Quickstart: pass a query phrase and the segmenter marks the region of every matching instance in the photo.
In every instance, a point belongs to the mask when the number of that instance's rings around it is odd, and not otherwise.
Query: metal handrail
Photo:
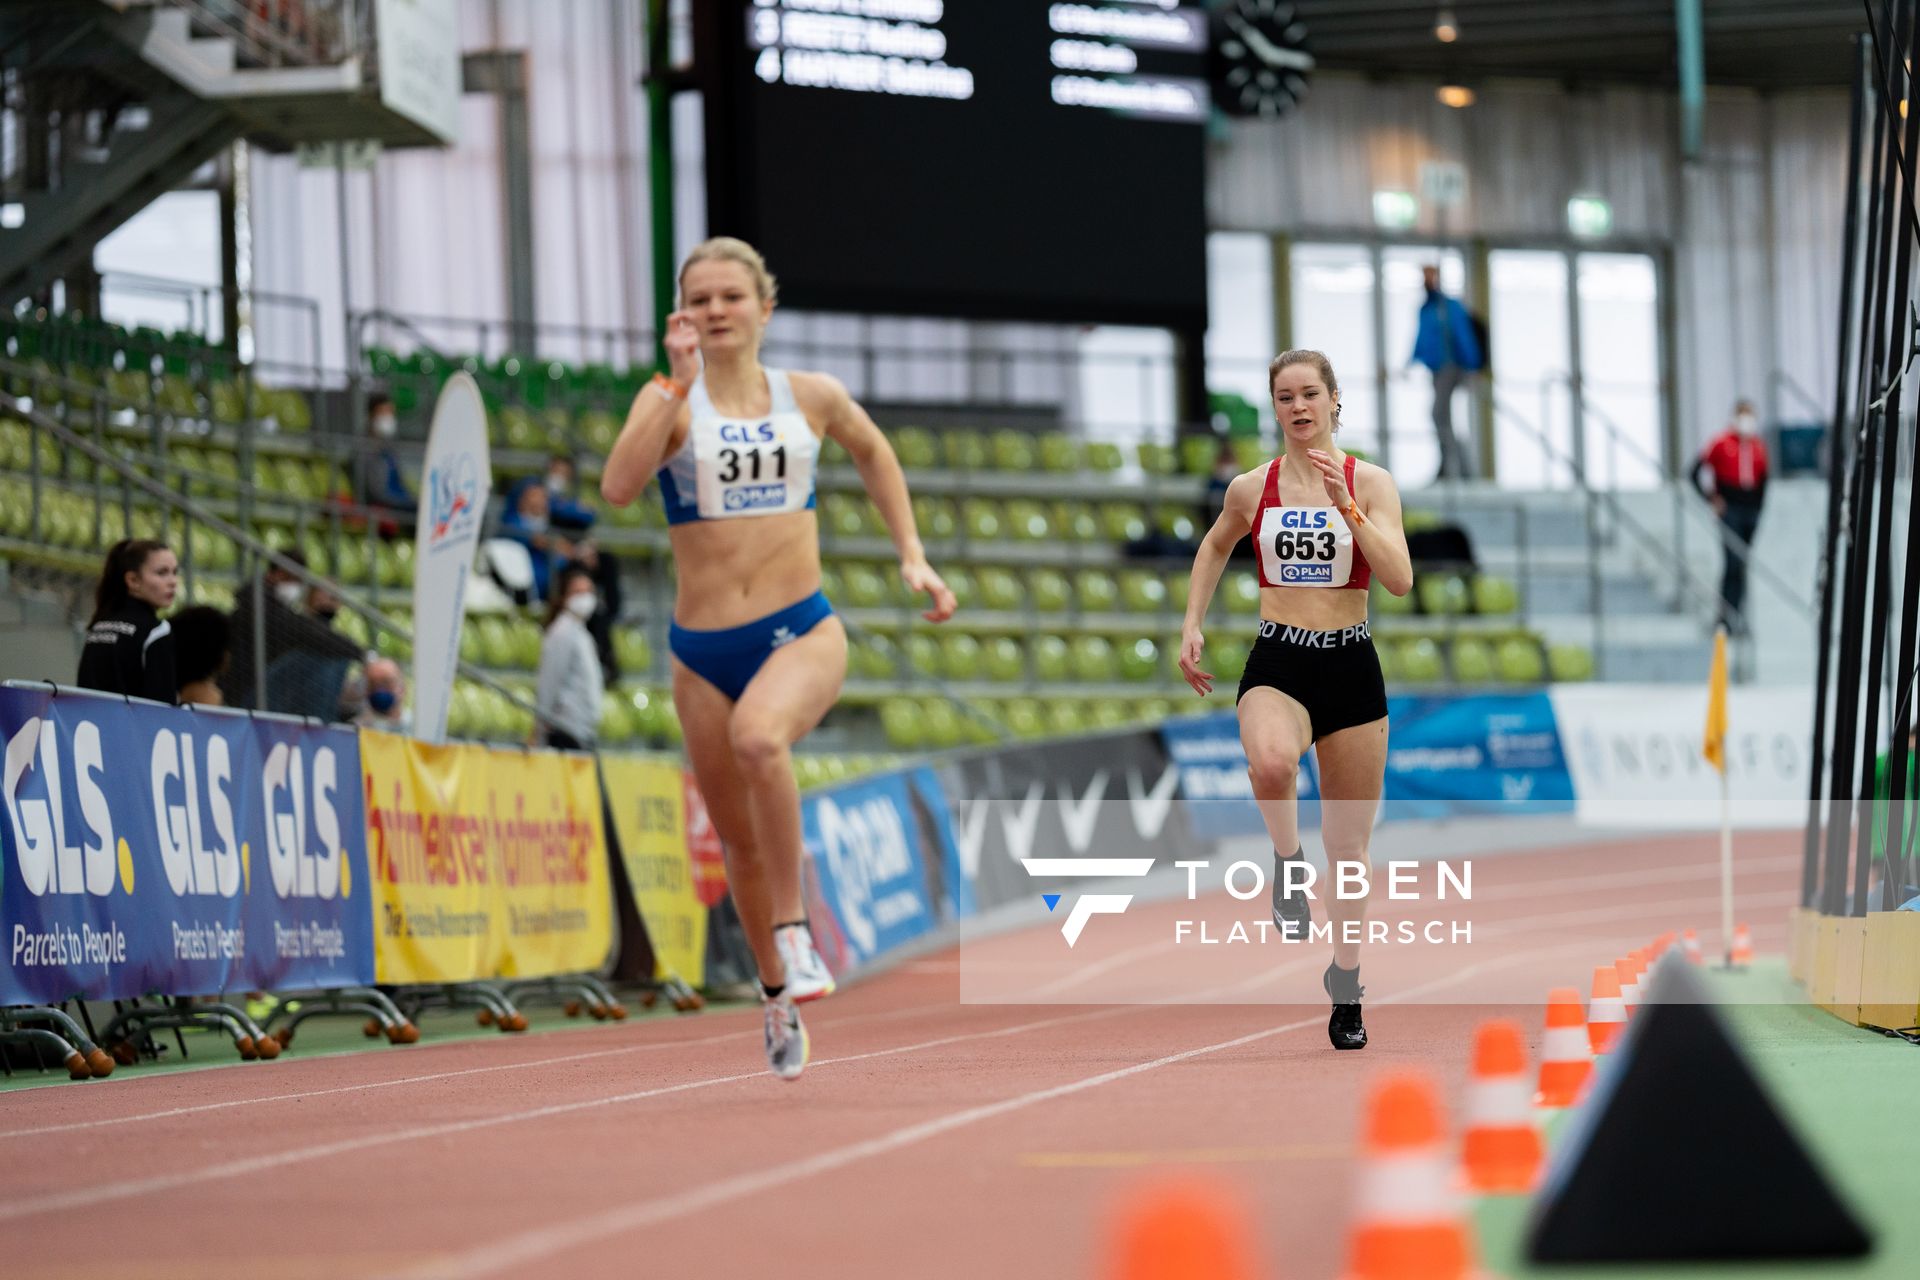
[[[1591,521],[1601,512],[1641,542],[1656,561],[1670,563],[1678,585],[1696,600],[1724,614],[1731,613],[1728,602],[1715,586],[1700,583],[1686,566],[1671,559],[1671,550],[1624,508],[1613,493],[1595,488],[1588,483],[1584,459],[1573,458],[1561,450],[1538,428],[1504,402],[1498,395],[1492,395],[1491,400],[1495,412],[1526,435],[1554,461],[1568,467],[1575,481],[1575,488],[1582,494]],[[1597,630],[1602,613],[1596,598],[1594,615]],[[1593,551],[1597,593],[1598,553],[1596,544]]]
[[[1755,553],[1753,543],[1730,530],[1713,512],[1707,499],[1690,485],[1670,476],[1662,482],[1675,494],[1675,540],[1679,541],[1684,532],[1681,522],[1686,511],[1708,514],[1725,554],[1739,554],[1745,559],[1750,576],[1766,582],[1798,613],[1811,625],[1813,612],[1813,603],[1802,595],[1781,575]],[[1577,400],[1582,418],[1597,422],[1607,434],[1609,445],[1623,445],[1633,457],[1659,474],[1665,471],[1664,464],[1605,413],[1580,396]],[[1550,371],[1542,384],[1560,384],[1572,389],[1572,377],[1563,371]],[[1686,499],[1690,494],[1698,506],[1688,506]]]

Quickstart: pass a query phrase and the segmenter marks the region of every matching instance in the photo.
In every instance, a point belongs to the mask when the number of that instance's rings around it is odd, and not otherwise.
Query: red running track
[[[1537,1042],[1543,994],[1668,928],[1697,927],[1710,950],[1718,933],[1716,840],[1646,840],[1502,858],[1475,906],[1472,963],[1438,966],[1407,951],[1367,961],[1369,1049],[1336,1055],[1325,1039],[1326,1004],[961,1005],[956,951],[856,984],[808,1011],[815,1060],[797,1085],[765,1072],[757,1010],[313,1059],[247,1065],[0,1094],[0,1244],[7,1277],[66,1277],[104,1263],[118,1280],[170,1277],[471,1276],[475,1275],[948,1277],[1094,1275],[1113,1201],[1147,1171],[1197,1166],[1235,1187],[1254,1212],[1271,1274],[1293,1278],[1338,1274],[1363,1086],[1386,1067],[1431,1070],[1457,1100],[1473,1025],[1494,1013],[1518,1018]],[[1781,949],[1798,884],[1797,836],[1743,836],[1739,908],[1762,951]],[[1106,974],[1161,970],[1154,939],[1194,903],[1142,904],[1114,919]],[[1291,977],[1251,998],[1310,999]],[[1316,981],[1323,956],[1301,956],[1282,966]],[[1489,1002],[1481,982],[1493,973],[1514,996]],[[1014,950],[1058,933],[1050,926],[1005,941]]]

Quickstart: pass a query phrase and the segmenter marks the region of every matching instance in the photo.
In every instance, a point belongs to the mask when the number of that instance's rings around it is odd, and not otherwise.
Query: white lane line
[[[156,1175],[127,1182],[86,1187],[0,1203],[0,1223],[49,1213],[80,1209],[227,1179],[265,1173],[294,1165],[391,1144],[467,1133],[523,1121],[552,1117],[748,1080],[766,1080],[769,1074],[763,1069],[486,1117],[383,1132],[302,1149],[236,1160],[178,1173]],[[1113,1016],[1129,1009],[1125,1006],[1115,1006],[819,1061],[810,1069],[906,1054],[960,1043],[1008,1036],[1058,1025]]]
[[[1282,1034],[1321,1024],[1316,1016],[951,1113],[785,1164],[713,1182],[681,1193],[603,1211],[509,1236],[475,1249],[386,1274],[382,1280],[439,1280],[521,1270],[537,1264],[550,1265],[555,1254],[750,1196],[918,1144],[965,1127],[1182,1062],[1263,1041]],[[1572,945],[1564,945],[1487,961],[1447,977],[1437,979],[1375,1003],[1402,1003],[1423,992],[1460,981],[1483,969],[1503,967]]]
[[[51,1135],[100,1128],[118,1128],[124,1125],[278,1102],[287,1102],[464,1077],[511,1071],[655,1051],[708,1045],[752,1036],[752,1030],[740,1030],[702,1037],[650,1042],[616,1048],[352,1084],[321,1089],[273,1094],[113,1117],[0,1131],[0,1140]],[[905,1009],[850,1014],[813,1027],[816,1032],[867,1021],[887,1020],[944,1006],[918,1005]],[[757,1008],[714,1010],[714,1017],[758,1012]],[[338,1054],[319,1055],[298,1061],[319,1061],[363,1052],[349,1049]],[[483,1041],[446,1042],[433,1047],[446,1048],[459,1043],[500,1043]],[[176,1077],[156,1076],[147,1079],[160,1081]]]

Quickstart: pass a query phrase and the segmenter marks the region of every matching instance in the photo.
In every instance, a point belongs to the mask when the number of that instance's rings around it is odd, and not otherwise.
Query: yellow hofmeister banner
[[[360,750],[366,788],[369,869],[375,918],[375,961],[379,982],[405,984],[542,976],[597,969],[612,946],[611,894],[598,780],[591,757],[452,744],[432,745],[389,734],[363,731]]]
[[[616,835],[638,909],[655,954],[657,978],[677,977],[691,986],[703,986],[707,911],[694,886],[687,840],[685,790],[682,770],[678,762],[607,756],[601,762]]]

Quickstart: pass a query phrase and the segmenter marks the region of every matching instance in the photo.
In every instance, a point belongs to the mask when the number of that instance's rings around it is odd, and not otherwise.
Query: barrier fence
[[[42,686],[0,686],[5,822],[0,824],[0,1007],[260,991],[340,993],[315,1009],[381,1015],[373,984],[401,988],[401,1028],[421,1004],[405,991],[455,990],[513,1030],[514,1000],[551,983],[611,1003],[592,979],[615,951],[613,859],[620,863],[662,984],[707,985],[744,972],[726,913],[724,860],[696,788],[677,759],[430,744],[262,714],[175,708]],[[839,976],[869,969],[971,921],[1013,912],[1041,921],[1077,883],[1071,858],[1162,869],[1211,857],[1221,840],[1262,834],[1233,715],[1213,714],[1085,740],[975,750],[803,794],[807,906],[823,956]],[[1708,831],[1718,825],[1717,786],[1700,750],[1706,691],[1676,697],[1672,686],[1557,686],[1525,693],[1395,698],[1380,840],[1405,821],[1531,816],[1591,827]],[[1734,688],[1726,759],[1743,826],[1791,830],[1811,770],[1804,743],[1790,732],[1811,691]],[[1315,831],[1319,798],[1310,764],[1301,777],[1302,830]],[[0,1012],[0,1041],[27,1016]]]

